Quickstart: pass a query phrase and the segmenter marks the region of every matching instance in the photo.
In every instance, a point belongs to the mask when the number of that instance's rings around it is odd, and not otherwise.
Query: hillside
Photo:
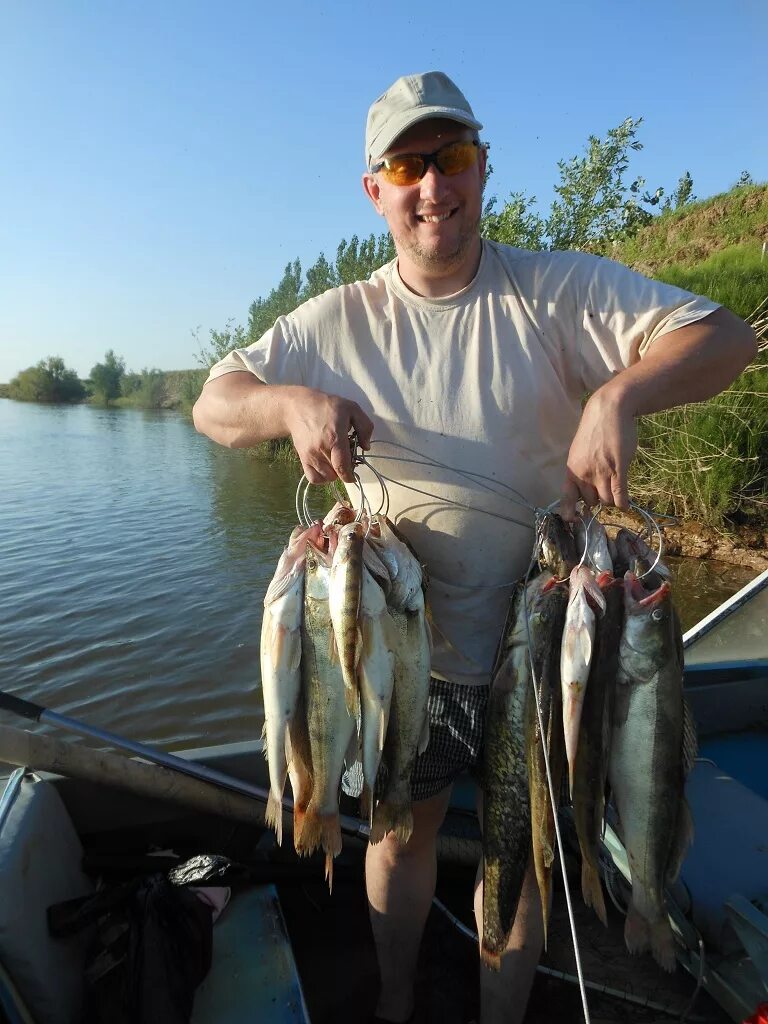
[[[617,245],[611,254],[615,259],[652,276],[657,276],[663,268],[673,265],[690,268],[707,260],[717,253],[735,246],[754,252],[759,260],[762,243],[768,241],[768,184],[737,187],[728,192],[663,213],[633,237]],[[763,263],[768,273],[768,259]]]

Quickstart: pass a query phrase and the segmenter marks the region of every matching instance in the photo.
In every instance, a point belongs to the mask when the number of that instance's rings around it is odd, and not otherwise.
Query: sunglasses
[[[385,159],[371,167],[371,173],[380,173],[387,183],[403,186],[414,185],[424,177],[430,165],[434,164],[441,173],[447,176],[458,175],[476,164],[481,146],[477,140],[448,143],[431,154],[420,154],[416,153],[397,155]]]

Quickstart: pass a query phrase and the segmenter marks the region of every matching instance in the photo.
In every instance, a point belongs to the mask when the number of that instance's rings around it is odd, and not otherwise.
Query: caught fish
[[[421,565],[412,550],[389,520],[384,515],[376,518],[377,531],[371,533],[370,541],[389,571],[391,583],[388,599],[390,606],[399,610],[417,611],[424,605],[420,595],[423,585],[423,574]]]
[[[606,572],[613,573],[614,567],[607,533],[603,524],[593,517],[586,521],[581,517],[574,525],[575,539],[579,561],[586,554],[587,561],[598,572]]]
[[[547,569],[559,580],[567,580],[580,558],[580,552],[577,551],[573,536],[568,526],[560,516],[554,513],[547,513],[538,524],[538,537],[539,559],[541,566]]]
[[[570,574],[570,591],[561,649],[561,679],[563,710],[563,724],[566,753],[569,770],[569,786],[572,793],[581,714],[594,649],[595,619],[594,606],[605,611],[605,599],[591,571],[583,566],[577,566]]]
[[[397,646],[395,653],[394,680],[384,752],[386,779],[381,797],[374,811],[370,841],[376,843],[392,830],[402,844],[407,843],[412,833],[413,821],[410,779],[417,756],[425,750],[429,739],[429,728],[427,711],[431,660],[430,641],[423,596],[420,590],[420,609],[407,612],[389,609],[396,630]]]
[[[616,535],[616,545],[619,563],[623,571],[622,576],[629,570],[639,577],[643,577],[642,581],[645,588],[653,590],[658,588],[664,580],[671,580],[671,572],[664,562],[657,558],[657,554],[651,549],[643,539],[636,534],[622,527]]]
[[[684,782],[695,757],[695,728],[683,696],[683,657],[680,625],[671,600],[671,587],[665,582],[651,593],[645,590],[632,572],[624,577],[624,626],[621,634],[609,774],[632,879],[632,897],[625,924],[625,941],[630,952],[641,952],[649,948],[657,962],[669,972],[675,968],[674,940],[664,903],[664,889],[676,879],[692,836],[692,821],[684,795]]]
[[[264,715],[263,733],[270,780],[270,788],[265,818],[268,825],[275,829],[278,843],[282,843],[282,799],[291,756],[289,727],[296,714],[300,691],[301,623],[303,611],[306,544],[310,537],[318,540],[322,526],[316,524],[308,529],[296,528],[280,558],[273,578],[265,594],[261,634],[260,657]]]
[[[605,793],[611,737],[611,729],[623,609],[622,584],[605,572],[598,579],[606,604],[605,612],[596,622],[594,649],[582,711],[573,782],[573,814],[582,860],[582,892],[586,906],[592,906],[603,924],[607,926],[607,916],[600,878],[598,858],[603,825]]]
[[[362,592],[364,529],[360,523],[353,522],[339,528],[336,548],[332,559],[329,586],[329,603],[332,626],[344,680],[346,704],[350,714],[356,714],[358,705],[358,686],[357,673],[362,647],[362,637],[359,624],[359,618]]]
[[[373,796],[388,724],[395,674],[395,652],[398,646],[397,630],[388,610],[384,593],[367,569],[363,567],[362,596],[360,614],[362,645],[359,671],[360,687],[361,737],[363,775],[365,783],[362,798],[363,813],[370,820],[373,810]]]
[[[508,634],[502,645],[501,655],[491,685],[486,721],[483,762],[483,896],[481,958],[491,969],[499,969],[501,955],[506,947],[514,921],[531,850],[531,817],[525,743],[525,726],[531,679],[527,645],[526,606],[532,604],[538,591],[546,581],[538,577],[527,586],[525,601],[522,586],[516,596]]]
[[[313,777],[311,797],[305,813],[297,848],[303,854],[309,854],[321,846],[325,853],[326,877],[332,888],[333,860],[342,847],[338,802],[338,792],[346,753],[356,729],[356,720],[348,711],[345,695],[345,685],[334,642],[329,602],[331,556],[309,541],[306,552],[305,587],[301,641],[302,650],[301,673]]]
[[[552,888],[552,869],[556,848],[555,816],[565,762],[565,752],[562,728],[560,669],[560,655],[563,630],[568,601],[568,591],[563,584],[552,585],[552,577],[546,573],[542,587],[533,591],[528,614],[532,664],[537,685],[541,725],[533,692],[529,697],[527,705],[525,739],[530,801],[533,860],[541,901],[545,947]],[[546,773],[545,750],[549,762],[555,805],[551,796]]]

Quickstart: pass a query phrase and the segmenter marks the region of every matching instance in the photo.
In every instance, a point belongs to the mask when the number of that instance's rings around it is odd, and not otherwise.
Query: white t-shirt
[[[610,260],[572,252],[532,252],[485,241],[476,277],[464,290],[435,300],[416,295],[401,282],[395,259],[366,280],[327,291],[283,317],[253,345],[229,354],[212,368],[209,380],[231,371],[249,371],[268,384],[303,385],[357,401],[375,423],[370,461],[389,481],[390,515],[411,541],[427,569],[435,640],[433,674],[461,683],[486,683],[489,678],[513,582],[527,570],[533,546],[533,507],[545,507],[559,497],[567,455],[580,418],[581,398],[642,357],[664,334],[699,320],[719,307],[709,300],[646,278]],[[371,474],[360,471],[375,511],[381,491]]]

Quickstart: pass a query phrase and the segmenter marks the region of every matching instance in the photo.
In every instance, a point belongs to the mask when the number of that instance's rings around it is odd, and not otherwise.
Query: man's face
[[[389,184],[380,173],[363,175],[364,187],[375,207],[386,219],[399,255],[406,257],[422,270],[444,273],[460,266],[478,237],[478,227],[482,209],[482,193],[486,159],[485,151],[480,149],[476,163],[460,174],[446,176],[432,163],[423,178],[413,186]],[[456,122],[444,120],[430,120],[415,125],[396,140],[384,156],[412,153],[431,153],[452,142],[473,139],[473,133]]]

